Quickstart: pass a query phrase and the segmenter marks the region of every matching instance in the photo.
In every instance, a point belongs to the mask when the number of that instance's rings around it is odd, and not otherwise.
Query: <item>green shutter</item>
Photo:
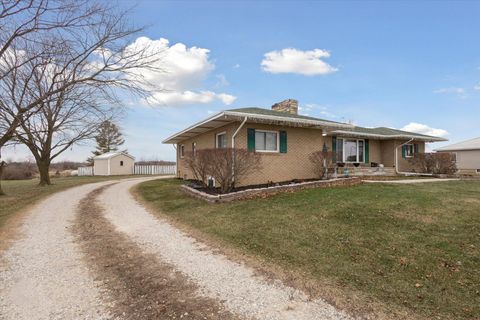
[[[332,154],[333,152],[332,158],[334,159],[332,159],[334,163],[336,162],[337,152],[337,138],[336,136],[332,136]]]
[[[406,159],[406,145],[403,145],[402,148],[402,158]]]
[[[280,136],[280,153],[287,153],[287,132],[285,131],[281,131],[279,132]]]
[[[419,145],[418,144],[414,144],[414,154],[417,155],[419,154]]]
[[[247,141],[248,151],[255,151],[255,129],[252,128],[248,128],[247,131]]]
[[[365,153],[364,157],[365,163],[369,163],[370,162],[369,159],[369,140],[367,139],[364,140],[365,148]]]

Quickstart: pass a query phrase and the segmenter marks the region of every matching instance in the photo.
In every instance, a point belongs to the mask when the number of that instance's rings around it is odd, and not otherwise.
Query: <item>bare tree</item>
[[[333,167],[333,152],[326,151],[324,150],[319,150],[321,151],[316,151],[311,154],[309,158],[312,163],[313,163],[314,167],[314,171],[317,176],[321,179],[325,179],[328,178],[328,169]]]
[[[186,153],[185,158],[186,165],[192,173],[195,179],[205,186],[209,176],[213,177],[220,187],[222,193],[230,192],[234,189],[236,184],[240,183],[245,177],[254,172],[261,169],[261,156],[257,153],[242,149],[222,148],[220,149],[202,149],[192,152]]]
[[[455,174],[457,171],[455,157],[453,153],[420,153],[414,155],[414,157],[409,159],[409,163],[417,170],[422,173],[441,174]]]
[[[186,165],[192,173],[195,179],[199,182],[204,186],[208,185],[207,184],[207,179],[210,174],[212,170],[212,166],[214,153],[213,154],[212,149],[201,149],[199,150],[195,150],[195,152],[186,152],[184,159]]]
[[[15,45],[11,45],[0,58],[1,75],[0,80],[0,148],[4,146],[14,135],[32,150],[32,142],[43,140],[33,134],[40,128],[39,135],[49,133],[37,122],[49,118],[41,109],[63,108],[64,100],[68,101],[66,109],[71,109],[73,104],[94,110],[98,109],[99,104],[91,100],[87,103],[81,99],[85,92],[91,92],[93,97],[101,97],[118,103],[117,92],[121,89],[143,97],[147,96],[151,88],[142,75],[142,69],[157,70],[153,65],[160,59],[159,52],[155,52],[149,48],[132,45],[132,38],[143,29],[130,26],[127,22],[127,11],[120,12],[106,2],[88,1],[59,1],[30,1],[41,4],[42,9],[21,11],[20,17],[29,13],[46,12],[45,17],[55,17],[54,21],[60,20],[53,28],[41,27],[35,33],[34,40],[17,35]],[[66,139],[74,140],[72,144],[82,140],[88,135],[82,129],[79,139]],[[43,18],[32,18],[42,27]],[[15,11],[10,10],[6,17],[14,17]],[[28,121],[30,117],[34,117],[38,113],[36,120]],[[49,183],[44,179],[41,184]],[[19,132],[14,132],[21,125]],[[73,118],[68,114],[69,120]],[[47,159],[41,160],[48,163]]]
[[[40,185],[50,185],[49,171],[51,162],[63,152],[75,144],[94,138],[100,125],[118,114],[120,110],[109,101],[109,96],[103,96],[104,92],[91,85],[78,85],[64,89],[43,102],[39,111],[27,118],[22,120],[16,134],[16,139],[29,148],[36,162],[40,176]],[[35,77],[37,84],[37,90],[40,94],[43,90],[48,90],[50,84],[44,79]]]
[[[240,183],[245,177],[254,172],[261,169],[261,156],[257,153],[242,149],[222,148],[220,149],[211,149],[207,152],[211,152],[210,160],[209,175],[213,177],[220,186],[221,193],[226,193],[232,191],[238,183]]]
[[[43,40],[48,39],[53,34],[67,30],[81,29],[85,27],[86,20],[100,13],[101,6],[90,4],[90,0],[5,0],[0,3],[0,81],[14,73],[17,74],[18,69],[24,69],[26,64],[35,65],[39,68],[43,67],[44,58],[58,51],[58,46],[54,43],[42,44]],[[22,104],[8,103],[2,94],[0,101],[0,149],[12,138],[15,130],[19,123],[19,116],[25,117],[37,108],[42,99],[48,98],[48,95]],[[21,88],[22,83],[14,85]],[[41,60],[36,62],[37,58]]]

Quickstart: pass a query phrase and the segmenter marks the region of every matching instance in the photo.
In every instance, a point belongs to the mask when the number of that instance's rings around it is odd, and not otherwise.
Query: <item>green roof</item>
[[[428,141],[446,141],[448,140],[443,138],[411,132],[389,128],[386,127],[368,128],[356,126],[350,129],[342,130],[337,130],[333,132],[340,134],[346,134],[362,136],[376,136],[384,138],[410,138],[423,140]]]
[[[300,115],[292,114],[284,112],[276,111],[268,109],[259,108],[253,107],[249,107],[251,108],[242,108],[226,110],[224,111],[231,112],[235,112],[253,114],[272,116],[274,116],[286,118],[290,118],[308,120],[327,122],[331,123],[349,125],[344,123],[312,117]]]
[[[426,135],[400,130],[385,127],[369,128],[359,127],[357,126],[352,129],[352,131],[357,132],[372,134],[383,135],[387,136],[394,135],[405,135],[422,137],[427,138],[439,138],[432,136]]]

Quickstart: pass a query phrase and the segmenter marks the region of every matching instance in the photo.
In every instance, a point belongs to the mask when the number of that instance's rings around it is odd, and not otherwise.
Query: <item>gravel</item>
[[[74,188],[55,194],[32,208],[28,218],[21,228],[21,236],[0,259],[0,319],[30,319],[105,319],[110,317],[100,297],[103,293],[99,286],[90,275],[87,268],[82,262],[81,254],[70,232],[71,222],[75,214],[77,204],[84,196],[93,190],[109,183],[99,183],[86,185]]]
[[[247,318],[279,320],[286,319],[304,320],[311,319],[334,320],[346,320],[352,318],[322,300],[309,300],[304,293],[284,285],[278,281],[273,283],[255,274],[253,270],[241,264],[228,260],[225,256],[213,253],[210,248],[183,233],[166,222],[153,216],[143,207],[135,201],[128,190],[139,181],[125,181],[109,187],[99,198],[100,203],[105,209],[105,216],[118,230],[126,234],[148,253],[154,254],[164,261],[172,265],[198,285],[201,295],[222,301],[225,307],[232,312]]]

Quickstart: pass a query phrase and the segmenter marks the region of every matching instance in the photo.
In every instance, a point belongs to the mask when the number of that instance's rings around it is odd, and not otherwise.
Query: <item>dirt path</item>
[[[305,294],[279,283],[272,284],[254,274],[254,271],[243,265],[231,261],[221,255],[215,254],[205,245],[184,234],[164,221],[157,219],[143,207],[135,201],[129,190],[136,182],[128,181],[116,184],[106,189],[99,197],[99,202],[105,209],[105,217],[115,226],[117,231],[124,233],[146,252],[169,264],[196,283],[204,296],[222,302],[227,309],[236,314],[247,318],[280,320],[285,319],[305,320],[316,319],[329,320],[352,319],[322,300],[310,301]]]
[[[224,319],[237,319],[233,315],[226,311],[214,300],[198,295],[196,286],[183,275],[171,266],[161,261],[151,254],[146,254],[133,242],[126,235],[115,230],[114,226],[103,216],[103,208],[98,204],[97,197],[104,192],[102,188],[92,192],[81,202],[74,229],[76,235],[89,266],[108,292],[111,302],[111,313],[116,317],[123,319],[184,319],[188,320],[201,319],[219,320]]]

